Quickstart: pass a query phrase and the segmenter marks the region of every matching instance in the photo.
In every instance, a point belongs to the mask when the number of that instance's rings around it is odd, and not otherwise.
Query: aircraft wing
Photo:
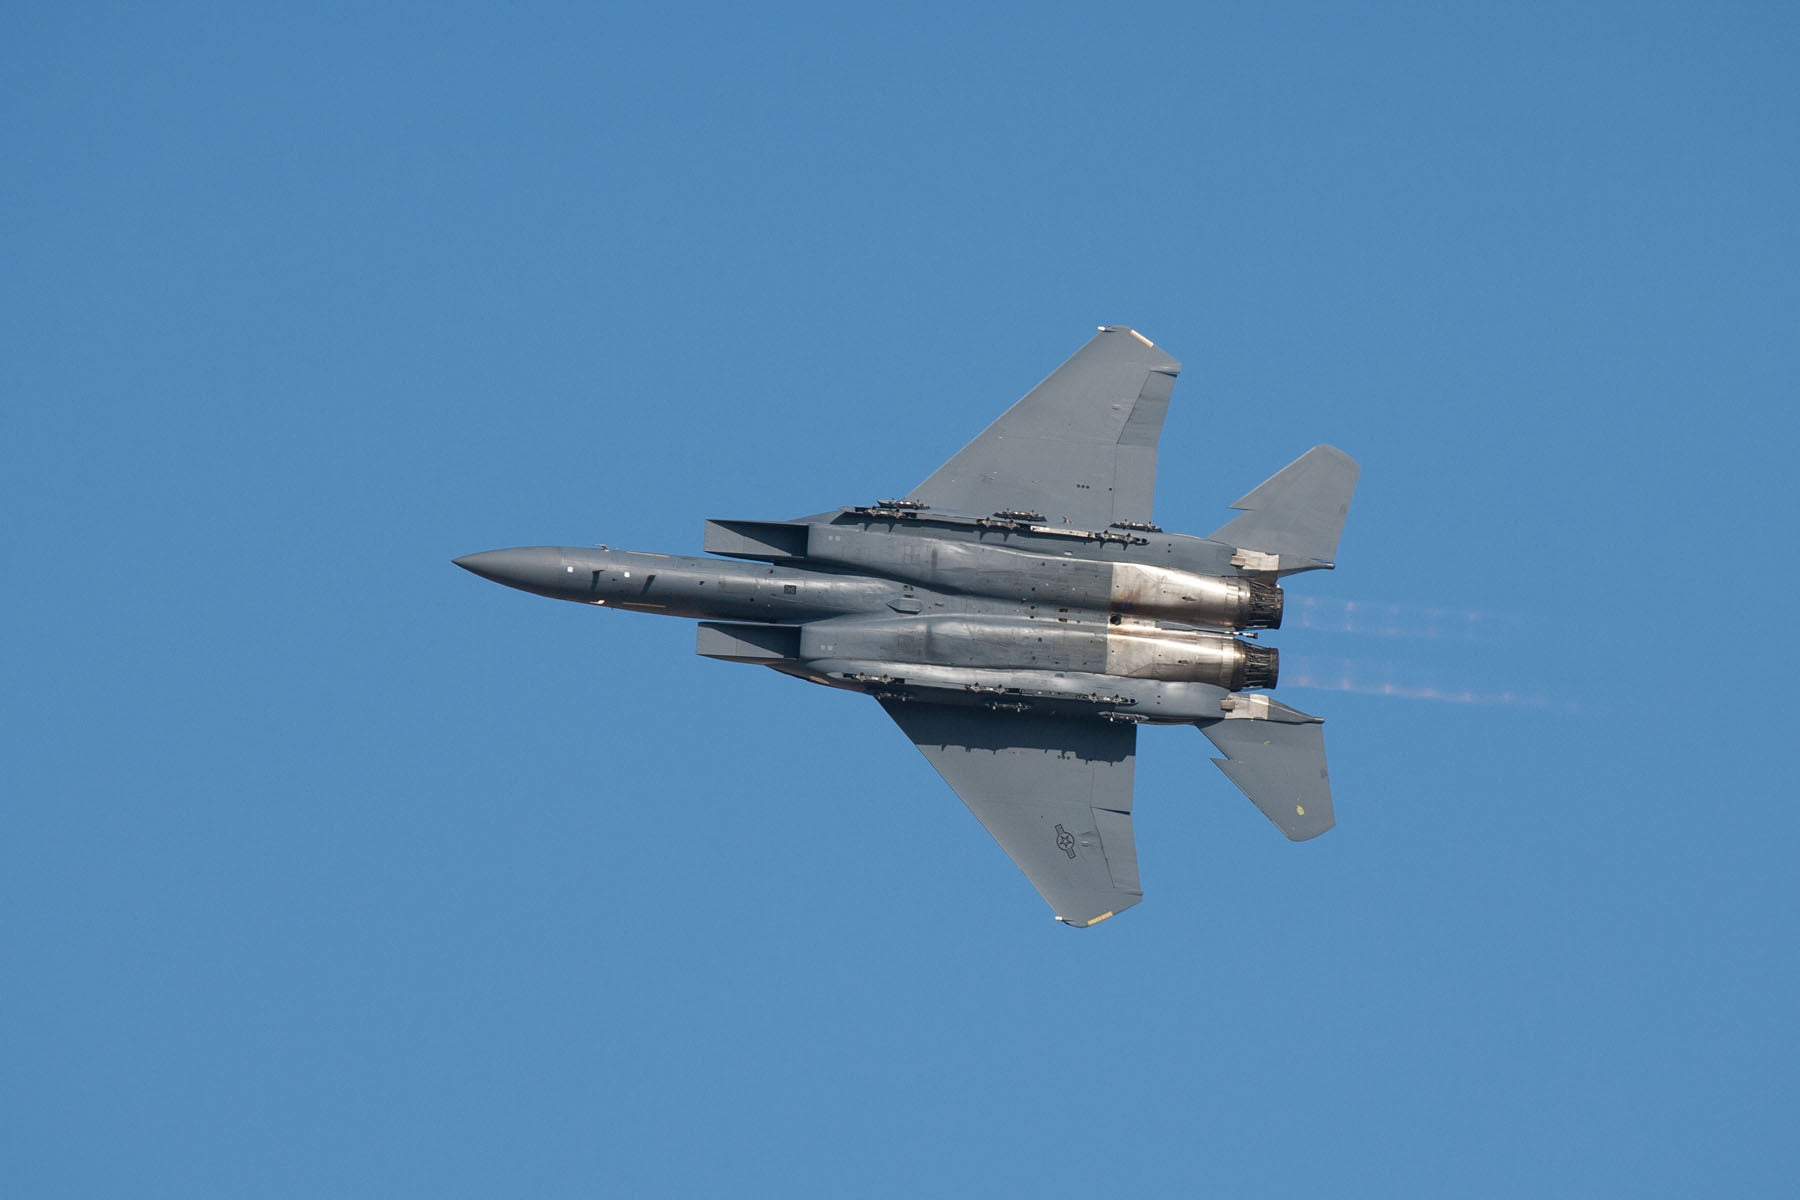
[[[885,709],[1041,893],[1061,922],[1088,927],[1139,902],[1142,898],[1131,823],[1136,738],[1134,724],[999,712],[976,708],[883,699]]]
[[[1124,326],[1110,326],[1099,333],[908,495],[934,508],[983,516],[1007,509],[1040,512],[1049,524],[1102,530],[1115,521],[1151,521],[1158,441],[1179,363],[1136,332]]]

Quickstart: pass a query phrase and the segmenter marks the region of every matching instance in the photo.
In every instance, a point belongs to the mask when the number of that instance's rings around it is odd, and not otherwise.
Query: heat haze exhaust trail
[[[1455,608],[1355,601],[1326,597],[1290,597],[1287,602],[1287,626],[1330,632],[1437,640],[1472,640],[1484,633],[1519,626],[1517,618]]]
[[[1492,690],[1418,682],[1398,677],[1392,665],[1303,656],[1286,656],[1281,682],[1286,686],[1465,705],[1528,708],[1567,713],[1577,711],[1572,703],[1539,693],[1514,689]]]

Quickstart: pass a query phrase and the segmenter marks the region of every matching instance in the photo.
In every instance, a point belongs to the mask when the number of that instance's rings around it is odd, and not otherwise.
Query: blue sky
[[[0,1184],[19,1196],[964,1195],[1781,1195],[1798,1172],[1794,733],[1794,403],[1800,391],[1800,21],[1780,6],[813,6],[44,6],[11,14],[0,73],[0,481],[7,637],[0,644]],[[1235,498],[1314,442],[1339,444],[1364,465],[1337,572],[1294,579],[1283,699],[1326,717],[1340,825],[1317,843],[1288,845],[1212,766],[1198,733],[1159,729],[1141,739],[1136,816],[1146,902],[1092,933],[1068,932],[872,703],[693,655],[691,625],[540,601],[463,575],[448,559],[491,546],[575,542],[694,553],[706,517],[782,518],[905,491],[1091,334],[1114,321],[1141,328],[1186,364],[1161,444],[1160,522],[1204,534]]]

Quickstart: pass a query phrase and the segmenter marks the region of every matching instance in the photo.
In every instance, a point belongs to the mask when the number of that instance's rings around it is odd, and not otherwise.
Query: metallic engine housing
[[[1112,565],[1112,608],[1191,624],[1236,629],[1278,629],[1281,622],[1284,594],[1278,585],[1242,576],[1211,576],[1147,564],[1117,563]]]

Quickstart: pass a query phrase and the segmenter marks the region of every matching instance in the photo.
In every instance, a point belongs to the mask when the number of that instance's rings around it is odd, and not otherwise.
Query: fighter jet
[[[1180,364],[1132,328],[1109,325],[915,488],[896,497],[785,521],[708,520],[702,558],[569,545],[492,550],[453,560],[483,578],[540,595],[605,608],[698,619],[697,653],[874,697],[1069,926],[1092,927],[1142,899],[1132,822],[1135,748],[1140,725],[1196,726],[1220,753],[1212,760],[1290,840],[1312,839],[1335,824],[1320,721],[1273,698],[1279,654],[1253,632],[1280,627],[1286,575],[1331,568],[1360,468],[1340,449],[1316,445],[1235,503],[1238,514],[1205,538],[1166,532],[1152,521],[1159,436]]]

